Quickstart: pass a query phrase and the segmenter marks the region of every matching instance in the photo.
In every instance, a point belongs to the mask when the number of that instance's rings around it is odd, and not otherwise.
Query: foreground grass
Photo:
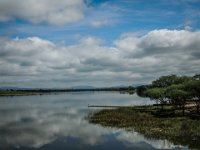
[[[89,118],[90,123],[100,124],[103,126],[115,127],[122,128],[131,128],[140,133],[144,134],[147,138],[167,139],[175,144],[187,145],[191,148],[196,148],[200,149],[200,120],[192,120],[187,117],[180,117],[180,116],[160,118],[153,115],[150,113],[156,109],[154,106],[138,106],[136,107],[131,107],[106,110],[102,110],[91,115]]]

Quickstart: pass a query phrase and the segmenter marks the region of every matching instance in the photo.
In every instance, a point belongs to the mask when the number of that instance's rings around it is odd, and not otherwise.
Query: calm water
[[[128,132],[122,129],[104,128],[98,125],[89,124],[85,118],[89,112],[95,111],[94,108],[87,108],[88,104],[103,105],[130,105],[149,104],[153,102],[146,98],[141,98],[135,95],[122,94],[115,92],[86,92],[82,93],[69,93],[52,95],[32,96],[1,97],[0,98],[0,150],[27,150],[31,149],[42,150],[52,150],[61,149],[59,150],[93,149],[97,150],[108,149],[122,150],[127,149],[180,149],[188,149],[185,147],[176,146],[166,140],[154,140],[145,138],[144,136],[136,132]]]

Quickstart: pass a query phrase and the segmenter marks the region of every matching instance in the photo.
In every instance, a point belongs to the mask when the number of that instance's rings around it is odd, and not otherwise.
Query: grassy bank
[[[145,135],[145,136],[150,138],[167,139],[171,141],[176,144],[187,145],[192,148],[196,148],[200,149],[200,120],[193,120],[188,117],[181,117],[178,110],[175,114],[175,116],[171,117],[158,117],[154,115],[152,115],[152,112],[155,112],[157,108],[154,106],[139,106],[135,107],[131,107],[106,110],[102,110],[91,115],[89,118],[90,123],[99,124],[103,126],[134,129],[136,131]]]

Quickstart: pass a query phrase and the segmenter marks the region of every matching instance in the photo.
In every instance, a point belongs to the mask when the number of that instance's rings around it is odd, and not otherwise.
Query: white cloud
[[[96,28],[100,28],[106,26],[111,26],[117,24],[120,20],[119,21],[120,16],[119,11],[113,4],[109,4],[109,2],[105,2],[97,6],[91,7],[90,6],[87,10],[87,17],[86,21],[89,26]]]
[[[192,50],[197,51],[199,50],[200,44],[199,45],[200,37],[200,31],[192,32],[184,30],[174,30],[162,29],[160,30],[153,30],[142,36],[138,37],[138,36],[131,35],[123,37],[121,39],[117,40],[114,42],[117,47],[121,49],[129,51],[129,54],[132,53],[132,55],[137,54],[142,52],[146,54],[171,53],[183,52],[182,53],[186,52],[191,52]]]
[[[126,36],[120,39],[115,41],[114,43],[120,50],[124,50],[126,52],[132,53],[132,54],[140,52],[141,50],[139,46],[140,40],[138,37],[130,36]]]
[[[47,0],[1,0],[0,3],[0,20],[1,22],[13,20],[13,19],[18,18],[27,20],[33,23],[48,23],[57,25],[61,25],[78,21],[84,17],[84,10],[86,6],[85,5],[83,0],[61,0],[57,1]]]
[[[21,39],[3,39],[0,43],[0,74],[1,78],[0,82],[2,86],[11,86],[11,85],[43,87],[53,87],[58,86],[62,87],[80,85],[88,85],[105,86],[148,82],[162,75],[174,73],[191,75],[197,73],[200,69],[200,32],[198,31],[193,32],[182,30],[170,30],[164,29],[162,30],[154,30],[149,32],[142,36],[136,36],[132,34],[128,34],[115,41],[114,40],[115,46],[108,46],[102,45],[102,39],[91,37],[83,37],[80,39],[80,43],[74,45],[62,46],[57,45],[49,41],[36,37],[32,37]]]
[[[189,37],[189,36],[193,35],[193,34],[187,31],[183,30],[177,31],[179,30],[172,30],[164,29],[162,30],[154,30],[150,32],[146,35],[142,37],[142,45],[146,46],[148,48],[160,48],[160,49],[164,48],[168,48],[173,49],[175,47],[183,47],[181,46],[188,43],[187,41]],[[191,42],[190,40],[189,42]]]
[[[108,20],[92,20],[90,23],[91,26],[98,28],[104,26],[108,24]]]
[[[81,38],[81,44],[84,45],[98,45],[103,42],[103,40],[99,38],[93,37],[83,37],[85,38]]]

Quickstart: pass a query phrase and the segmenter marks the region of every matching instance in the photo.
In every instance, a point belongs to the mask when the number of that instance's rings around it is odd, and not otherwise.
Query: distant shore
[[[0,96],[21,96],[36,95],[40,95],[49,94],[56,93],[56,91],[52,92],[54,91],[39,91],[35,90],[37,91],[0,91]]]
[[[49,89],[32,90],[0,90],[0,96],[15,96],[32,95],[36,95],[53,94],[59,93],[72,92],[87,92],[104,91],[113,91],[126,92],[132,94],[136,91],[133,89],[131,89],[127,87],[122,87],[124,88],[103,88],[87,89],[53,89],[47,90]]]

